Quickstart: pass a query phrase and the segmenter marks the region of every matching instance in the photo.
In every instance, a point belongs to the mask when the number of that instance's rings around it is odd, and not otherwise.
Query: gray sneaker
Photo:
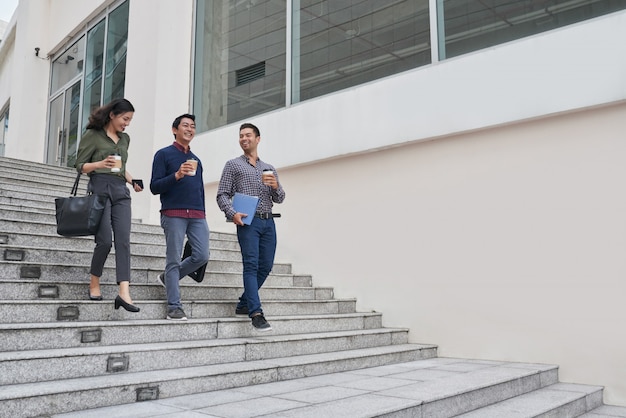
[[[164,277],[164,273],[159,273],[157,277],[157,282],[162,285],[165,289],[166,285],[165,287]]]
[[[181,321],[186,321],[187,319],[186,315],[182,309],[180,308],[175,308],[173,309],[168,309],[168,311],[166,319],[170,320]]]
[[[252,320],[252,325],[256,330],[261,331],[270,331],[272,328],[270,324],[268,323],[263,314],[259,314],[261,315],[256,315],[252,317],[251,322]]]

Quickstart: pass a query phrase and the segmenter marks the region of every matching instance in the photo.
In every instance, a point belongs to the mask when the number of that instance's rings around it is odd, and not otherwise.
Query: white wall
[[[626,105],[613,106],[507,126],[279,171],[287,194],[285,203],[274,208],[284,216],[277,220],[279,251],[277,261],[291,262],[296,274],[312,274],[316,286],[334,286],[336,298],[357,297],[359,311],[382,311],[385,326],[410,327],[410,341],[439,344],[439,355],[444,356],[560,364],[560,381],[605,385],[605,403],[626,405],[626,334],[622,331],[626,318],[622,295],[626,294],[626,195],[624,191],[626,143]],[[223,229],[223,219],[210,222],[212,230]],[[209,185],[206,195],[215,197],[215,185]],[[270,139],[265,147],[274,147]]]
[[[0,111],[4,110],[4,106],[10,101],[12,72],[13,52],[14,35],[11,35],[0,43],[0,63],[3,63],[0,66]]]
[[[11,157],[42,162],[44,157],[45,144],[42,140],[45,134],[47,107],[48,77],[50,65],[49,61],[35,56],[35,47],[40,47],[45,57],[46,44],[46,32],[50,23],[47,17],[49,11],[47,2],[38,3],[21,1],[14,16],[18,23],[16,28],[14,44],[11,53],[10,67],[3,65],[3,73],[9,74],[11,103],[8,139],[6,143],[5,155]],[[19,21],[28,21],[33,30],[20,30]]]

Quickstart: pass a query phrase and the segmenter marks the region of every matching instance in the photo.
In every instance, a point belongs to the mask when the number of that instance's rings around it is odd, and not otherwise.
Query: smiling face
[[[260,140],[260,136],[257,136],[252,128],[245,128],[240,130],[239,137],[239,144],[243,151],[247,154],[256,151],[258,144]]]
[[[176,142],[183,146],[187,148],[192,140],[195,136],[196,130],[195,122],[189,118],[182,118],[177,128],[173,127],[172,131],[175,137]]]
[[[123,132],[130,123],[133,117],[134,113],[135,112],[130,111],[124,112],[117,115],[111,113],[110,116],[109,126],[115,129],[116,132]]]

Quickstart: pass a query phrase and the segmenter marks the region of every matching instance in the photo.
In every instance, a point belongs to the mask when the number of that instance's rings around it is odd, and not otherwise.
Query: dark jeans
[[[239,300],[237,307],[248,307],[250,317],[257,313],[263,313],[258,291],[262,286],[273,267],[275,253],[277,241],[274,219],[262,219],[255,217],[250,225],[237,226],[237,234],[242,256],[243,266],[243,279],[244,291]]]
[[[95,236],[95,247],[91,263],[90,274],[98,277],[102,276],[104,265],[114,242],[115,248],[116,282],[130,281],[131,270],[130,253],[131,209],[131,199],[129,190],[124,179],[118,176],[106,174],[95,174],[90,177],[89,188],[94,194],[102,194],[108,197],[99,228]]]

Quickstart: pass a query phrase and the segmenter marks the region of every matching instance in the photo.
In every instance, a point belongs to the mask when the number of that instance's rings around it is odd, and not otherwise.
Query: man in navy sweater
[[[165,271],[157,276],[158,281],[166,288],[168,309],[166,319],[173,320],[187,320],[180,299],[179,280],[206,264],[209,258],[209,231],[205,214],[205,200],[202,165],[198,157],[191,152],[190,143],[195,135],[195,115],[183,114],[175,119],[172,125],[172,130],[175,140],[173,144],[158,151],[154,156],[150,189],[153,194],[160,194],[161,206],[161,225],[164,231],[166,242],[166,264]],[[191,256],[181,260],[185,236],[186,235],[192,250]]]

